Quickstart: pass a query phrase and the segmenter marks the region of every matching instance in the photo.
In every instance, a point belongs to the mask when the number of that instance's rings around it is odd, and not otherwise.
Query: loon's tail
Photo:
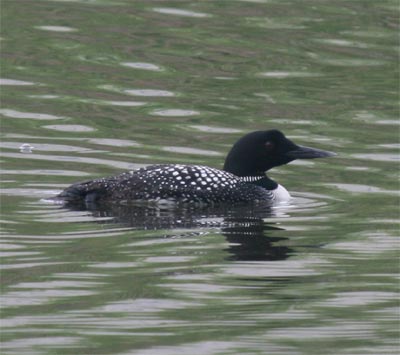
[[[95,180],[92,180],[83,182],[79,183],[76,183],[63,190],[60,194],[55,197],[55,199],[62,201],[67,204],[85,204],[92,203],[99,199],[99,197],[104,196],[105,192],[104,186]]]

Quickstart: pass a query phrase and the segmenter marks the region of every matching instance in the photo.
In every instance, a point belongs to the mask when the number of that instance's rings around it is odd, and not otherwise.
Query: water
[[[196,2],[105,0],[37,1],[7,0],[2,2],[1,141],[2,178],[1,203],[2,234],[2,354],[320,354],[397,354],[399,350],[398,272],[399,160],[397,1],[219,1]],[[297,162],[271,171],[271,176],[287,187],[294,197],[292,204],[267,210],[229,209],[213,211],[145,206],[96,212],[72,211],[42,201],[74,182],[108,175],[154,163],[199,163],[219,168],[230,145],[245,132],[277,127],[298,143],[337,152],[338,158]]]

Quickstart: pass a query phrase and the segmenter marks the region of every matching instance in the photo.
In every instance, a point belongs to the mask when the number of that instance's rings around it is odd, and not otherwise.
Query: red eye
[[[267,151],[272,151],[275,147],[274,143],[270,141],[268,141],[265,143],[265,147]]]

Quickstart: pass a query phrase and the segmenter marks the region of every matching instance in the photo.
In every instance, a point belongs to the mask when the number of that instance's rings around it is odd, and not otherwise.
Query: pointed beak
[[[311,159],[329,157],[335,156],[338,154],[331,152],[317,149],[303,146],[297,146],[296,148],[287,152],[286,154],[289,158],[294,159]]]

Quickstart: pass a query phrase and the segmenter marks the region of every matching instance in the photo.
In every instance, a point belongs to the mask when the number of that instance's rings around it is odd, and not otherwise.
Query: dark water
[[[6,0],[2,2],[1,131],[2,190],[1,194],[2,244],[2,354],[144,354],[395,354],[399,353],[398,264],[399,208],[398,1],[152,1],[104,0],[38,1]],[[95,212],[73,211],[42,201],[74,182],[117,173],[152,163],[197,163],[220,168],[231,144],[244,132],[278,127],[297,143],[337,152],[339,157],[323,160],[295,162],[270,173],[295,196],[291,204],[270,209],[229,208],[215,211],[147,206]]]

